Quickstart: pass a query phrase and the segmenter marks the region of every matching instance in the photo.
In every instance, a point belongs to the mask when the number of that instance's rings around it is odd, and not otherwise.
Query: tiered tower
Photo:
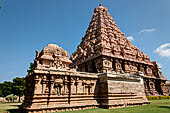
[[[122,33],[109,13],[107,8],[100,5],[98,8],[95,8],[93,17],[92,18],[88,28],[85,35],[82,39],[81,43],[78,46],[76,51],[71,55],[71,59],[73,63],[71,66],[76,68],[78,71],[91,72],[95,73],[96,72],[113,72],[128,73],[133,74],[139,71],[143,72],[145,76],[146,80],[146,88],[148,95],[161,94],[163,94],[164,90],[163,92],[161,88],[162,87],[156,88],[155,84],[159,84],[158,86],[162,84],[162,83],[165,84],[166,79],[162,76],[161,72],[158,68],[156,62],[151,62],[149,56],[140,51],[138,51],[140,50],[129,42],[131,41],[127,39],[124,33]],[[151,88],[148,87],[150,86]]]
[[[72,60],[74,64],[73,66],[78,66],[78,70],[80,71],[97,72],[105,72],[109,70],[112,71],[116,71],[120,72],[122,69],[126,72],[134,71],[135,72],[141,67],[137,66],[132,63],[125,62],[127,61],[136,62],[134,63],[144,64],[148,65],[148,74],[152,73],[150,68],[153,64],[149,61],[149,56],[139,51],[139,49],[131,44],[129,40],[125,37],[124,33],[122,33],[109,13],[107,8],[102,6],[97,7],[99,8],[95,8],[93,17],[87,30],[85,35],[82,39],[82,42],[78,46],[76,51],[72,54],[71,59]],[[126,65],[121,65],[124,63]],[[142,68],[141,71],[143,71]]]

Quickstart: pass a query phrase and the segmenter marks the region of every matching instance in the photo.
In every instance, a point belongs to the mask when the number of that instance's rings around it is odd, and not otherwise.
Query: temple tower
[[[72,66],[75,67],[77,66],[79,71],[96,72],[105,72],[109,70],[110,71],[116,71],[120,72],[122,70],[126,72],[134,71],[135,72],[139,70],[140,70],[140,65],[136,65],[136,63],[147,64],[149,69],[152,65],[152,64],[149,59],[149,56],[139,51],[139,49],[131,44],[129,40],[126,37],[124,33],[122,33],[109,13],[107,8],[102,6],[97,7],[99,8],[95,8],[93,17],[92,18],[88,28],[85,35],[82,39],[82,42],[78,46],[76,51],[72,54],[71,59],[73,62]],[[126,61],[131,61],[131,63],[130,63]],[[132,67],[127,67],[130,65]],[[133,70],[131,69],[129,68],[133,68]]]
[[[144,79],[145,87],[146,87],[145,91],[147,95],[157,95],[166,94],[166,90],[162,90],[162,87],[158,88],[156,85],[160,86],[164,86],[160,84],[165,84],[166,79],[163,76],[161,71],[159,70],[156,62],[151,62],[149,56],[140,51],[138,48],[131,44],[130,40],[127,39],[124,33],[122,33],[112,17],[109,13],[107,8],[103,6],[99,5],[99,7],[94,9],[94,13],[92,17],[91,21],[85,35],[82,39],[81,43],[78,45],[77,49],[71,56],[72,63],[71,66],[75,68],[79,71],[97,73],[109,72],[118,73],[124,73],[133,74],[139,72],[139,71],[144,73]]]

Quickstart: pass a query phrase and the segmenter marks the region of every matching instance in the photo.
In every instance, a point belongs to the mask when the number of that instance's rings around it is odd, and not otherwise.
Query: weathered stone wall
[[[29,76],[28,74],[26,78],[27,89],[25,93],[25,98],[24,102],[21,107],[23,110],[30,113],[35,111],[39,112],[43,112],[43,110],[48,111],[46,110],[50,110],[50,112],[56,111],[60,111],[68,109],[73,110],[71,109],[82,108],[91,107],[95,107],[99,105],[96,100],[97,94],[97,85],[96,85],[98,78],[97,74],[85,73],[69,71],[56,71],[36,70],[32,71],[34,72],[29,72]]]
[[[140,76],[134,75],[133,76],[128,74],[114,74],[105,73],[101,75],[99,75],[100,87],[100,94],[102,99],[101,101],[101,105],[104,107],[109,108],[122,107],[134,105],[140,105],[149,103],[146,97],[144,90],[143,80]]]

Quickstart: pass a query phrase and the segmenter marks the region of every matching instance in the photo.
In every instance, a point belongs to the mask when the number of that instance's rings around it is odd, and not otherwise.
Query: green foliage
[[[15,102],[13,101],[17,100],[18,96],[14,95],[15,94],[12,94],[8,95],[4,98],[9,102]]]
[[[0,97],[4,96],[3,95],[2,92],[3,85],[4,84],[0,83]]]
[[[5,82],[1,84],[2,92],[2,96],[5,97],[10,94],[12,94],[12,82],[6,81]]]
[[[35,68],[34,62],[33,64],[31,61],[29,69],[32,70]]]
[[[17,77],[13,79],[13,94],[20,96],[22,96],[24,94],[25,86],[25,82],[24,78],[21,78]]]
[[[170,96],[146,96],[148,100],[157,100],[166,99],[170,99]]]
[[[23,96],[24,95],[25,87],[26,89],[25,85],[25,81],[24,78],[21,78],[17,77],[13,79],[13,92],[12,90],[13,94],[14,94],[18,96],[19,96],[19,103],[20,101],[20,96]]]
[[[6,81],[2,83],[0,83],[0,96],[6,97],[7,95],[10,96],[8,95],[13,94],[19,96],[19,100],[20,102],[20,97],[24,95],[24,91],[26,87],[25,86],[25,80],[26,79],[17,77],[13,79],[13,82],[8,82]],[[9,99],[8,97],[7,99]]]

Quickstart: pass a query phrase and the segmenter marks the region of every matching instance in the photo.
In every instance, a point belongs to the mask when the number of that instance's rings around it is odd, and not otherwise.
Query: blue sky
[[[55,43],[61,46],[69,52],[70,54],[76,50],[77,46],[80,42],[82,37],[83,37],[91,19],[93,12],[94,8],[98,7],[99,3],[107,7],[110,13],[120,28],[122,32],[124,32],[127,37],[132,40],[132,43],[145,53],[149,55],[152,61],[155,60],[161,65],[163,73],[167,79],[170,79],[169,66],[170,68],[170,0],[104,0],[0,0],[0,3],[2,7],[0,11],[0,75],[0,82],[11,80],[16,76],[23,77],[26,75],[28,67],[30,62],[33,62],[35,55],[35,50],[39,51],[49,43]]]

